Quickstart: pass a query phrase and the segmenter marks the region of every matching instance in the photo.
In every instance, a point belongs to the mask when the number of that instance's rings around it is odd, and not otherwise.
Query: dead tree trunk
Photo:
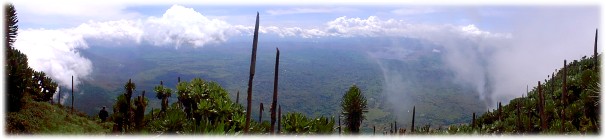
[[[244,133],[248,133],[250,126],[250,117],[252,109],[251,107],[252,95],[252,85],[253,79],[255,72],[256,55],[258,39],[259,18],[259,13],[257,12],[255,27],[254,33],[251,59],[250,72],[248,84],[248,88],[247,93],[248,91],[247,102],[247,106],[246,119],[245,124]]]
[[[278,83],[279,65],[279,60],[280,52],[278,48],[276,48],[276,58],[274,80],[274,89],[273,100],[270,108],[271,112],[271,120],[270,133],[273,134],[274,134],[274,129],[276,118],[276,108],[278,97]]]

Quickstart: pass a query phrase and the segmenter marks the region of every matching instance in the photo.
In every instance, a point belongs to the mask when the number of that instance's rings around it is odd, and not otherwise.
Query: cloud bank
[[[71,86],[71,76],[74,75],[74,84],[77,85],[81,83],[82,79],[86,79],[93,70],[91,61],[83,57],[79,53],[79,49],[87,49],[93,44],[102,44],[109,47],[135,47],[140,44],[150,44],[154,46],[165,46],[177,48],[181,46],[201,47],[208,44],[219,43],[227,41],[229,36],[241,34],[237,29],[244,27],[240,26],[233,26],[223,21],[215,19],[210,19],[192,9],[177,5],[173,5],[160,17],[149,17],[144,19],[128,20],[125,19],[112,21],[98,22],[90,21],[73,28],[53,29],[21,29],[14,46],[28,56],[30,67],[38,71],[43,71],[48,74],[52,78],[57,80],[60,85],[68,87]]]

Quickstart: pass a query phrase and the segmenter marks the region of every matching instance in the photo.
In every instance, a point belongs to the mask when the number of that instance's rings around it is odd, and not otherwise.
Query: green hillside
[[[434,130],[418,127],[415,132],[422,134],[599,134],[601,130],[600,125],[600,74],[600,55],[598,59],[583,57],[579,60],[569,61],[565,64],[566,66],[556,71],[549,79],[545,79],[537,82],[535,86],[523,97],[513,99],[507,104],[501,104],[502,106],[480,116],[478,115],[475,123],[472,121],[464,125],[453,125],[445,129]],[[539,96],[543,94],[543,101]],[[564,84],[564,78],[566,78],[566,84]],[[476,114],[482,114],[477,111]],[[564,90],[566,93],[563,97]]]
[[[79,134],[106,134],[110,132],[112,124],[111,122],[102,123],[97,117],[93,119],[86,116],[85,114],[75,110],[73,114],[71,113],[71,108],[63,107],[56,104],[52,105],[46,102],[38,102],[31,100],[25,102],[23,109],[17,112],[11,112],[6,115],[6,132],[9,134]]]
[[[561,68],[556,72],[554,77],[540,81],[540,85],[536,86],[524,97],[518,98],[511,100],[509,104],[504,106],[500,109],[502,113],[499,115],[499,109],[494,110],[479,117],[478,121],[481,127],[480,131],[485,131],[489,133],[599,133],[600,115],[599,111],[600,103],[600,59],[596,59],[584,57],[579,61],[575,60],[571,62],[567,62],[565,68]],[[541,109],[543,111],[544,128],[541,128]],[[543,95],[544,100],[542,108],[540,105],[540,95]],[[564,79],[566,77],[566,84],[563,83]],[[562,95],[564,90],[566,94]]]

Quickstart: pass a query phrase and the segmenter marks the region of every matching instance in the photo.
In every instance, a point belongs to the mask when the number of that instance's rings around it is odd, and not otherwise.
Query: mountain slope
[[[97,118],[93,119],[89,118],[82,113],[75,110],[74,114],[70,113],[71,109],[66,107],[62,107],[45,102],[37,102],[29,100],[25,102],[25,104],[19,112],[12,112],[7,114],[6,123],[6,132],[9,134],[79,134],[106,134],[110,132],[112,123],[108,122],[102,123]]]
[[[493,133],[555,133],[559,134],[566,133],[590,133],[595,134],[600,132],[600,85],[600,59],[596,62],[594,57],[584,57],[579,61],[575,60],[571,62],[566,63],[566,69],[559,69],[552,78],[541,81],[540,86],[541,92],[544,98],[544,119],[545,127],[541,128],[541,121],[539,87],[534,87],[526,96],[511,100],[509,104],[502,107],[499,116],[499,109],[488,112],[478,118],[480,132]],[[564,87],[564,81],[562,77],[566,77],[566,83]],[[568,94],[562,95],[565,88]]]

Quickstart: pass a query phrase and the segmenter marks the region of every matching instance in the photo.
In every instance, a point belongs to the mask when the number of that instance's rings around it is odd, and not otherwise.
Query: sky
[[[92,62],[78,53],[80,49],[86,49],[97,43],[103,43],[113,47],[127,47],[147,45],[161,47],[192,47],[196,48],[227,42],[239,37],[248,37],[252,35],[256,11],[260,14],[261,19],[260,32],[285,38],[342,38],[365,37],[404,37],[424,40],[444,47],[448,64],[462,81],[477,86],[478,93],[489,92],[490,99],[505,101],[522,94],[525,86],[543,79],[555,69],[561,67],[564,59],[573,60],[592,53],[594,31],[601,26],[601,5],[590,2],[570,5],[552,4],[418,4],[405,2],[369,4],[363,2],[355,4],[341,3],[254,3],[243,1],[227,3],[177,3],[157,2],[147,3],[107,1],[82,2],[78,1],[63,2],[33,1],[14,1],[19,20],[19,33],[15,47],[28,55],[30,66],[36,70],[43,71],[58,81],[60,85],[66,86],[70,85],[70,75],[74,75],[76,85],[92,73]],[[498,85],[489,91],[484,88],[487,83]],[[394,44],[395,48],[390,50],[395,50],[403,44]]]

